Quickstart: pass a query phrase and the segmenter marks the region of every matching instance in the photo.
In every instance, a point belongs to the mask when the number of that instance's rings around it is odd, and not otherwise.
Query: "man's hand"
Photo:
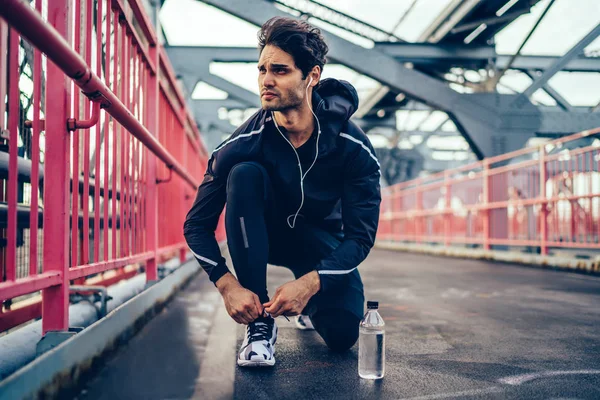
[[[287,283],[277,289],[273,298],[268,302],[264,304],[266,311],[274,317],[281,315],[292,316],[299,315],[306,305],[312,296],[316,294],[320,288],[320,279],[317,271],[313,271],[297,279]]]
[[[234,276],[230,272],[219,279],[215,284],[222,295],[227,312],[231,316],[233,320],[240,324],[247,324],[252,322],[262,314],[263,307],[257,295],[251,291],[241,286]]]

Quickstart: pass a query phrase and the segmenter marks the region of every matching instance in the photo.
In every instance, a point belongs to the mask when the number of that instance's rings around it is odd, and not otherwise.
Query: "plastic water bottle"
[[[378,312],[378,301],[367,301],[367,308],[368,310],[360,324],[359,331],[359,348],[358,371],[360,377],[367,379],[380,379],[384,377],[385,371],[385,324],[382,318]]]

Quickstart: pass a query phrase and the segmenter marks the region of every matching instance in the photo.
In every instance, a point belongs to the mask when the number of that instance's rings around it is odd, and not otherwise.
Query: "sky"
[[[227,46],[256,47],[258,27],[230,15],[196,0],[166,0],[159,16],[170,45]],[[418,0],[411,9],[412,0],[318,0],[323,4],[327,5],[387,31],[394,29],[394,34],[408,41],[416,41],[423,32],[452,0]],[[556,0],[547,15],[521,53],[527,55],[546,55],[561,56],[600,22],[600,0]],[[596,106],[600,101],[600,73],[579,73],[559,72],[548,83],[574,106]],[[496,35],[496,49],[499,54],[510,54],[514,53],[550,0],[542,0],[534,6],[531,12],[520,17]],[[211,65],[211,72],[258,94],[256,65],[250,64],[215,64]],[[322,76],[349,80],[356,88],[362,101],[380,87],[379,83],[342,65],[326,65]],[[527,75],[516,71],[508,71],[501,81],[500,92],[511,93],[524,90],[532,81]],[[310,21],[316,25],[365,47],[370,47],[373,43],[318,21]],[[203,83],[195,89],[194,98],[221,98],[225,95]],[[555,105],[555,101],[540,89],[532,98],[540,104]],[[586,54],[593,51],[600,56],[600,37],[586,48]],[[464,90],[457,85],[453,86],[454,90]],[[293,4],[295,0],[283,0]],[[403,16],[402,24],[397,24]]]

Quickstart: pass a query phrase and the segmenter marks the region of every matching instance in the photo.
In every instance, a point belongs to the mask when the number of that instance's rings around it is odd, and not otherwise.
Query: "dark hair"
[[[322,71],[326,60],[326,56],[328,49],[320,30],[304,21],[283,17],[273,17],[263,24],[258,34],[259,46],[259,50],[261,54],[266,45],[274,45],[292,56],[296,65],[303,72],[303,79],[305,79],[315,65],[318,65]]]

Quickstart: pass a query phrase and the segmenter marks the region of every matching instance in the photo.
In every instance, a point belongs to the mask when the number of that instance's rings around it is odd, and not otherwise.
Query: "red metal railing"
[[[488,159],[434,175],[384,188],[378,240],[402,242],[475,245],[488,249],[493,245],[534,247],[540,249],[541,254],[548,254],[548,248],[600,249],[600,129],[579,133],[550,142],[538,148],[528,148]]]
[[[139,272],[137,266],[144,266],[148,280],[157,280],[157,261],[168,256],[184,254],[185,244],[182,233],[184,219],[206,166],[207,157],[193,118],[179,89],[170,65],[139,0],[48,0],[46,9],[42,0],[35,0],[31,5],[21,0],[1,0],[0,6],[0,125],[2,136],[0,142],[0,203],[2,244],[0,248],[0,299],[4,304],[0,311],[0,331],[43,314],[43,331],[68,329],[69,284],[90,282],[108,285]],[[40,291],[42,302],[29,300],[20,308],[16,300]]]

